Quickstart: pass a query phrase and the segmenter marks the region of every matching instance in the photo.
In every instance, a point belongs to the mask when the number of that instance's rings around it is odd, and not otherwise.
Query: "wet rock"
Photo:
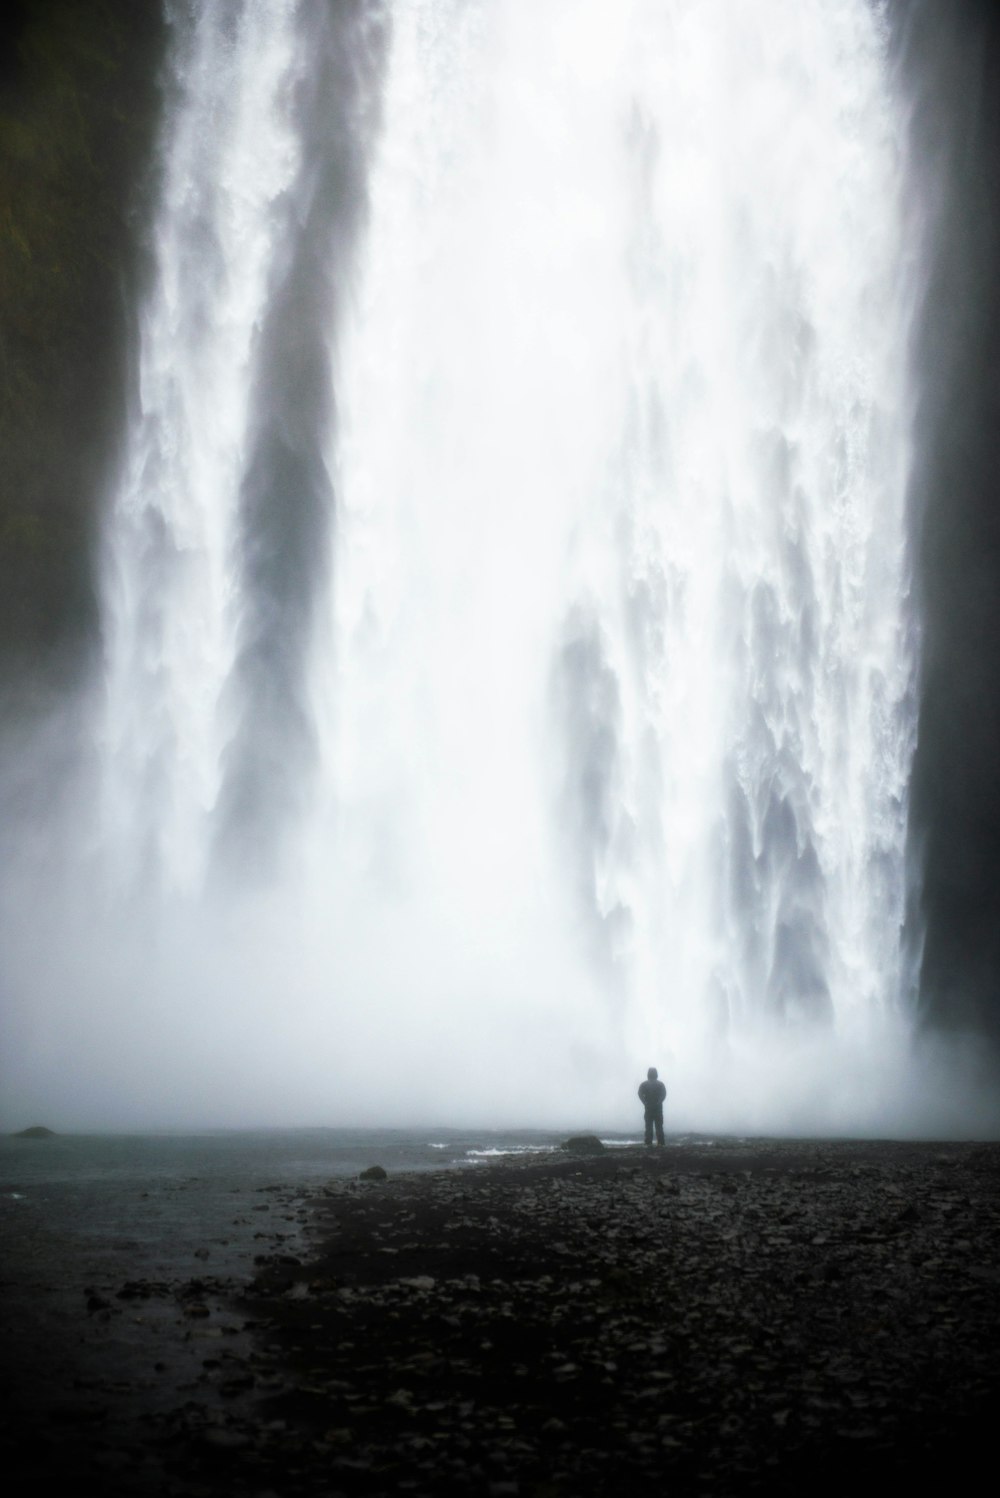
[[[227,1378],[220,1385],[220,1392],[223,1397],[231,1399],[255,1387],[255,1377],[249,1373],[244,1373]]]
[[[61,1425],[82,1425],[98,1423],[106,1420],[109,1413],[108,1405],[91,1402],[83,1402],[71,1404],[62,1404],[51,1407],[49,1413],[54,1423]]]
[[[802,1491],[802,1474],[829,1473],[847,1490],[874,1469],[887,1486],[907,1485],[935,1451],[950,1463],[988,1431],[1000,1385],[995,1333],[1000,1306],[1000,1147],[989,1146],[980,1166],[949,1182],[965,1151],[955,1146],[945,1172],[928,1146],[718,1141],[682,1145],[654,1156],[611,1149],[425,1176],[394,1174],[377,1192],[356,1181],[315,1192],[304,1264],[289,1255],[263,1254],[250,1287],[207,1275],[169,1287],[180,1308],[167,1325],[152,1307],[141,1372],[157,1371],[155,1400],[130,1432],[120,1411],[142,1398],[142,1383],[107,1380],[65,1389],[73,1440],[91,1467],[113,1440],[128,1457],[115,1498],[136,1492],[295,1494],[295,1498],[368,1498],[380,1492],[517,1492],[558,1497],[659,1488],[787,1495]],[[253,1299],[254,1319],[223,1327],[233,1297]],[[80,1331],[112,1346],[99,1312],[88,1322],[77,1298]],[[129,1306],[113,1329],[145,1337]],[[163,1452],[172,1469],[162,1483],[152,1473]],[[100,1279],[85,1295],[113,1294]],[[94,1413],[106,1399],[113,1425]],[[967,1467],[956,1485],[973,1488]]]
[[[358,1179],[360,1180],[377,1182],[384,1181],[388,1178],[386,1170],[380,1165],[375,1164],[360,1172]]]
[[[596,1135],[578,1135],[569,1137],[564,1143],[562,1148],[570,1153],[585,1155],[600,1154],[606,1152],[606,1147]]]
[[[162,1297],[170,1294],[171,1288],[166,1282],[143,1280],[126,1281],[116,1293],[116,1298],[122,1300],[147,1300],[154,1297]]]
[[[210,1427],[203,1432],[203,1441],[209,1446],[219,1450],[234,1451],[241,1450],[247,1447],[250,1443],[249,1437],[241,1431],[220,1427]]]

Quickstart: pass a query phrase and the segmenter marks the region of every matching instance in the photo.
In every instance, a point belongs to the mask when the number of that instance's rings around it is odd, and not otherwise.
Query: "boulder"
[[[595,1154],[604,1152],[606,1148],[600,1139],[594,1135],[579,1135],[570,1137],[562,1146],[568,1152],[579,1154]]]
[[[383,1181],[387,1179],[387,1171],[380,1165],[376,1164],[360,1172],[359,1179],[365,1181]]]

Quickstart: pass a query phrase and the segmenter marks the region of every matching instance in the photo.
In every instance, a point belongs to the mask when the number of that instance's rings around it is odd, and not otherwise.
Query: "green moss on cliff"
[[[159,100],[156,79],[164,32],[159,0],[22,0],[2,23],[6,45],[0,89],[0,662],[78,661],[96,633],[92,556],[97,510],[121,411],[128,284],[134,277],[137,247],[132,229],[140,184],[147,176]]]

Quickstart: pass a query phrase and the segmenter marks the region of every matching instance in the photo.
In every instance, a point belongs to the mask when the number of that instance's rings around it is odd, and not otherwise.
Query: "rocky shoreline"
[[[91,1491],[279,1495],[434,1493],[528,1494],[535,1498],[614,1493],[662,1479],[683,1492],[782,1492],[884,1478],[970,1478],[1000,1394],[1000,1145],[706,1140],[655,1150],[620,1149],[588,1157],[555,1153],[462,1170],[329,1185],[285,1212],[309,1214],[308,1246],[263,1245],[252,1282],[192,1282],[181,1295],[166,1287],[122,1286],[147,1309],[159,1306],[191,1368],[186,1387],[116,1399],[106,1388],[74,1419],[57,1398],[25,1414],[3,1462],[28,1477],[91,1473]]]

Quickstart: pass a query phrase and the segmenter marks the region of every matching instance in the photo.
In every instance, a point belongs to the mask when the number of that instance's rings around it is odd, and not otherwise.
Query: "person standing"
[[[641,1083],[638,1089],[638,1095],[644,1106],[645,1136],[645,1146],[652,1147],[654,1127],[655,1128],[657,1145],[662,1147],[664,1143],[663,1120],[663,1104],[666,1097],[666,1086],[658,1077],[658,1070],[652,1066],[647,1073],[647,1079]]]

